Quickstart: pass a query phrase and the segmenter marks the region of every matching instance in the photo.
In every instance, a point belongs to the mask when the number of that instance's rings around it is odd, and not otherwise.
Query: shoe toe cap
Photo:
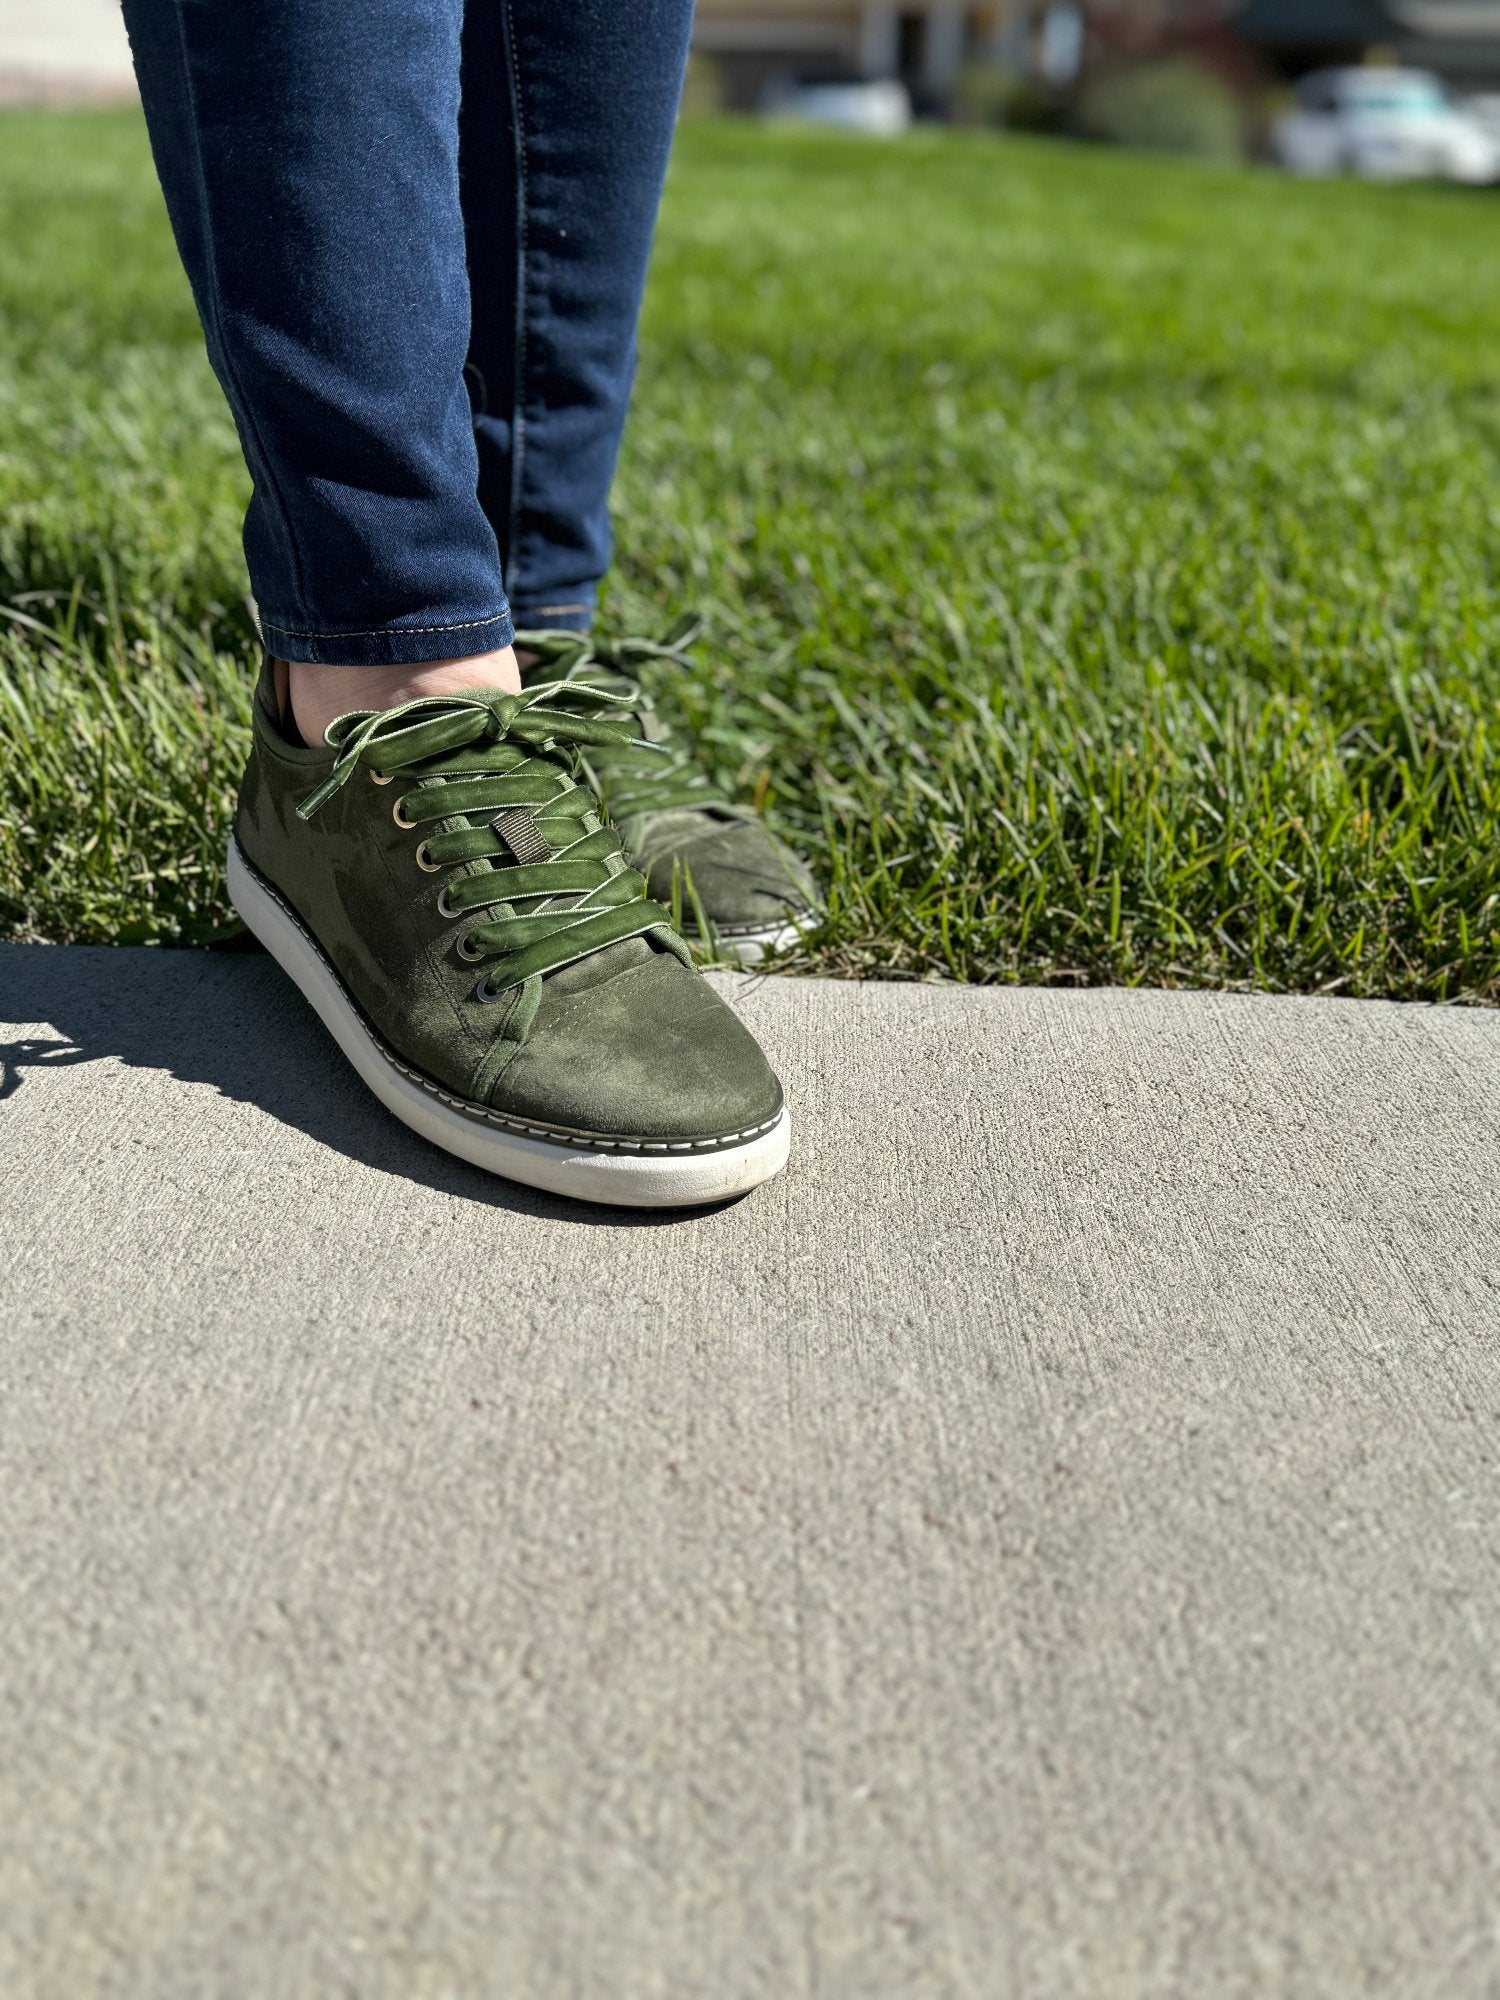
[[[813,879],[804,864],[757,820],[741,820],[720,826],[672,851],[654,856],[648,878],[652,895],[669,904],[673,894],[674,863],[688,878],[704,914],[721,930],[774,928],[815,910],[819,899]],[[696,913],[685,895],[682,922],[692,924]]]
[[[782,1107],[781,1087],[754,1038],[712,987],[668,953],[661,952],[586,990],[552,994],[544,986],[541,1006],[525,1042],[494,1087],[490,1100],[496,1109],[562,1129],[629,1139],[684,1141],[746,1133],[774,1122]]]

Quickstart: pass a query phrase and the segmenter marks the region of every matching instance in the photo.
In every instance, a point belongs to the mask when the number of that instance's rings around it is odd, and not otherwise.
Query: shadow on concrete
[[[429,1144],[394,1119],[362,1086],[317,1018],[269,957],[263,954],[0,943],[0,1120],[6,1100],[48,1070],[112,1057],[134,1067],[160,1069],[184,1082],[210,1085],[229,1098],[251,1104],[359,1162],[462,1199],[518,1213],[593,1227],[661,1227],[715,1212],[714,1208],[655,1212],[600,1207],[533,1190],[483,1172]]]

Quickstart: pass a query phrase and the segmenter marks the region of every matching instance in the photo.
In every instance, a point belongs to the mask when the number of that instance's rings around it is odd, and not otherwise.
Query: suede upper
[[[380,773],[366,759],[333,790],[338,746],[294,747],[279,729],[269,664],[255,693],[253,746],[239,795],[235,832],[244,857],[301,920],[372,1027],[397,1056],[457,1097],[514,1116],[593,1134],[673,1140],[699,1139],[758,1129],[780,1114],[782,1092],[754,1038],[687,962],[686,948],[642,895],[615,915],[650,927],[492,993],[486,962],[462,955],[475,941],[514,932],[535,955],[532,934],[547,929],[546,912],[573,906],[568,895],[496,904],[484,896],[487,869],[508,869],[505,880],[528,878],[478,811],[433,818],[434,785],[475,782],[487,757],[482,745]],[[611,839],[594,803],[568,784],[569,755],[548,745],[527,754],[559,769],[558,788],[569,792],[582,848],[604,853]],[[626,901],[622,860],[605,860],[615,905]],[[451,866],[432,866],[428,847],[440,855],[448,849],[485,851]],[[417,828],[400,822],[425,803],[428,816]],[[487,947],[501,974],[526,954],[506,959]],[[454,910],[467,897],[479,907]]]
[[[681,883],[684,921],[690,921],[695,903],[727,941],[739,932],[760,931],[809,917],[817,909],[818,891],[806,866],[754,815],[713,807],[632,814],[620,821],[621,840],[634,863],[646,876],[649,894],[670,907]],[[609,803],[608,774],[601,773],[601,796]]]

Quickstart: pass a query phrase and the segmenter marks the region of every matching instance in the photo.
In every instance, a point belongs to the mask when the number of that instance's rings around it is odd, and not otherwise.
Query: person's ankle
[[[520,692],[520,677],[514,649],[507,647],[480,655],[391,666],[332,666],[293,662],[276,662],[277,700],[290,706],[297,728],[307,745],[322,745],[326,728],[337,716],[358,709],[385,709],[423,696],[458,692],[475,687],[499,687],[511,693]]]

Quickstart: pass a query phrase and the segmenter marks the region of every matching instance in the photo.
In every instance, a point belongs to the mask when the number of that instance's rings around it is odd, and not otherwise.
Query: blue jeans
[[[233,412],[253,482],[244,546],[267,643],[279,655],[311,663],[373,665],[472,655],[509,643],[516,625],[585,629],[610,550],[607,496],[630,390],[639,302],[686,57],[692,0],[124,0],[156,163],[215,369]]]

